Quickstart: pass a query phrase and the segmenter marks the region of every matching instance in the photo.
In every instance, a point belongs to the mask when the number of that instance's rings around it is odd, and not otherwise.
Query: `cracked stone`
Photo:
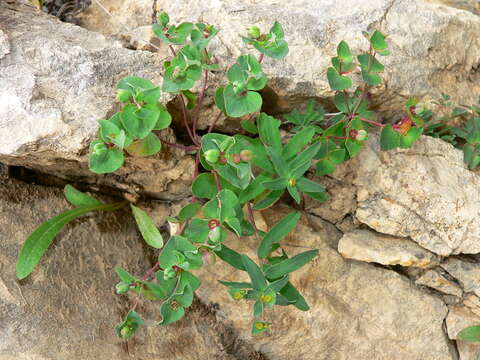
[[[462,286],[465,292],[472,292],[479,296],[480,296],[480,264],[476,262],[468,262],[459,258],[451,257],[441,264],[442,268],[446,270],[450,274],[458,280]]]
[[[346,258],[368,262],[373,262],[385,265],[399,265],[409,267],[413,267],[426,268],[435,266],[439,263],[437,256],[419,246],[418,244],[408,239],[389,236],[380,234],[367,230],[357,230],[344,234],[340,240],[338,246],[339,253]]]
[[[480,213],[480,177],[464,165],[462,152],[444,141],[423,135],[410,150],[403,149],[381,152],[377,136],[372,136],[358,157],[348,163],[354,175],[353,183],[357,186],[357,193],[362,192],[355,215],[358,220],[379,232],[399,237],[408,237],[426,249],[439,255],[445,256],[462,253],[476,254],[480,252],[480,224],[478,220]]]
[[[459,285],[454,282],[450,280],[439,271],[436,269],[426,271],[421,277],[420,277],[414,282],[418,285],[423,285],[437,290],[446,294],[453,295],[457,297],[461,297],[463,293],[462,289]]]
[[[480,353],[480,343],[463,342],[457,338],[458,333],[463,329],[470,326],[480,325],[480,317],[476,315],[466,307],[454,305],[456,306],[448,306],[449,311],[446,320],[447,333],[449,338],[456,341],[457,348],[460,356],[460,360],[477,360]]]

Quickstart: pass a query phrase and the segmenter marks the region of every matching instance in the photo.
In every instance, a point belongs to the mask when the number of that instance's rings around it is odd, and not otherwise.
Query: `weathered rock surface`
[[[437,256],[426,250],[414,242],[408,239],[393,237],[380,234],[367,230],[357,230],[346,234],[339,240],[338,250],[341,255],[347,258],[367,262],[373,262],[385,265],[393,265],[410,266],[422,268],[432,267],[438,264],[438,260]]]
[[[374,138],[369,141],[356,160],[351,162],[350,167],[354,173],[354,183],[357,187],[357,204],[356,216],[358,220],[379,232],[401,237],[409,237],[423,247],[437,254],[445,256],[452,254],[480,252],[480,224],[478,220],[480,213],[480,177],[466,168],[461,151],[454,149],[452,145],[434,138],[423,136],[411,149],[380,152],[378,139]]]
[[[442,265],[443,268],[460,282],[465,292],[472,292],[479,296],[480,296],[480,264],[476,262],[468,262],[458,258],[450,257]]]
[[[25,166],[64,177],[81,177],[83,181],[118,187],[131,192],[143,192],[155,197],[173,199],[186,196],[193,169],[193,158],[184,156],[182,151],[170,151],[166,148],[159,156],[143,159],[127,159],[127,165],[113,175],[95,176],[87,168],[88,143],[96,136],[97,120],[108,117],[118,110],[115,99],[115,85],[120,78],[127,75],[143,76],[159,83],[161,62],[159,56],[148,52],[126,50],[117,42],[105,39],[102,35],[65,23],[25,5],[1,3],[0,8],[0,79],[3,85],[0,90],[0,161],[10,164]],[[174,136],[166,130],[162,136],[170,142]]]
[[[472,313],[468,308],[460,306],[449,306],[449,312],[446,321],[446,325],[449,338],[457,341],[456,345],[460,356],[460,360],[477,360],[480,353],[480,344],[476,343],[465,342],[457,339],[457,335],[461,330],[469,326],[480,325],[480,317]]]
[[[136,301],[135,297],[114,295],[114,285],[118,280],[113,267],[120,266],[134,273],[141,274],[147,269],[150,261],[130,214],[119,212],[112,214],[83,217],[65,229],[47,252],[37,269],[26,280],[18,282],[15,277],[15,263],[20,248],[28,234],[43,221],[62,211],[70,208],[60,190],[39,186],[35,186],[0,177],[0,360],[47,360],[134,359],[179,359],[196,360],[213,359],[232,360],[238,358],[234,354],[253,358],[253,351],[236,340],[231,330],[218,323],[208,309],[199,305],[193,307],[183,321],[168,327],[155,326],[155,321],[140,330],[138,336],[127,344],[122,342],[116,337],[113,328],[126,314]],[[158,306],[141,302],[138,308],[139,313],[146,314],[146,319],[159,319]]]
[[[462,296],[463,292],[461,287],[453,281],[447,278],[446,276],[436,269],[432,270],[428,270],[414,282],[417,284],[427,286],[442,292],[446,294],[453,295],[458,297]]]
[[[442,328],[442,322],[446,313],[446,307],[440,299],[418,289],[405,278],[394,272],[358,262],[343,259],[332,247],[341,234],[330,224],[323,222],[316,225],[315,231],[304,223],[299,224],[295,230],[285,241],[289,253],[296,253],[311,248],[320,248],[320,253],[312,262],[293,274],[292,281],[304,295],[311,308],[308,312],[280,307],[267,317],[274,322],[270,333],[256,337],[253,342],[254,347],[272,359],[398,359],[452,359]],[[240,331],[240,338],[251,339],[249,326],[252,318],[251,303],[233,302],[223,286],[218,283],[218,279],[237,281],[246,281],[245,274],[230,268],[215,266],[202,273],[203,286],[198,293],[203,302],[220,304],[217,318],[227,321]],[[236,249],[254,256],[256,242],[253,238],[241,241],[233,240],[228,244]],[[266,218],[270,226],[282,216],[283,211],[276,210],[268,213]]]

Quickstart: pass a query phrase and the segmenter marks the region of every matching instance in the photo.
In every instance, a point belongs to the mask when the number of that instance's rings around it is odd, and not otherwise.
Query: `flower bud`
[[[240,152],[240,157],[242,161],[247,162],[251,161],[253,157],[253,154],[251,150],[245,149]]]
[[[406,134],[412,126],[414,124],[409,116],[404,116],[400,121],[393,125],[393,127],[395,130],[403,135],[407,135]]]
[[[128,102],[131,96],[131,94],[128,90],[120,89],[117,91],[117,95],[116,97],[118,101],[123,102]]]
[[[270,323],[269,322],[261,321],[255,321],[254,326],[256,330],[263,330],[267,329],[270,325]]]
[[[129,326],[125,325],[125,327],[124,325],[120,331],[120,335],[123,339],[127,338],[131,336],[133,332],[131,328]]]
[[[260,29],[256,26],[252,26],[247,29],[248,36],[253,39],[255,39],[259,38],[261,34]]]
[[[130,287],[130,284],[123,282],[118,282],[120,283],[116,284],[116,293],[119,294],[123,294],[129,291]]]
[[[266,294],[267,295],[262,295],[260,298],[260,300],[264,303],[268,303],[272,302],[273,298],[272,295]]]
[[[244,298],[246,294],[246,290],[234,288],[230,288],[228,291],[230,295],[234,300],[238,301]]]
[[[209,162],[214,164],[218,162],[220,155],[220,151],[216,149],[209,149],[211,150],[207,150],[204,154],[205,159]]]
[[[219,226],[220,224],[218,220],[216,219],[212,219],[208,221],[208,225],[209,229],[213,229]]]
[[[288,179],[288,185],[292,187],[296,186],[297,182],[296,179],[292,178]]]

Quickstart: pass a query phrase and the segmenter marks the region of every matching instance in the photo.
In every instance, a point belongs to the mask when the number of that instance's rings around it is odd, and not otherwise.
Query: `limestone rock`
[[[472,292],[479,296],[480,296],[480,264],[476,262],[468,262],[458,258],[450,257],[441,265],[443,268],[460,282],[465,292]]]
[[[233,360],[238,358],[231,353],[243,354],[246,358],[254,353],[227,333],[231,330],[216,322],[214,315],[205,307],[198,304],[191,309],[184,320],[168,327],[157,327],[155,321],[150,321],[151,325],[140,329],[137,337],[126,344],[116,337],[113,327],[119,323],[136,301],[136,296],[115,295],[114,287],[118,280],[113,268],[120,266],[133,273],[140,275],[149,267],[149,258],[131,215],[124,212],[85,216],[65,228],[45,255],[38,267],[28,278],[20,282],[15,279],[15,263],[20,248],[29,233],[43,221],[71,207],[66,203],[60,190],[0,178],[0,286],[0,360],[21,360],[152,359],[175,359],[198,360],[210,359]],[[148,302],[141,302],[136,310],[148,320],[159,320],[158,305]]]
[[[292,281],[305,297],[311,309],[307,312],[281,307],[266,315],[273,323],[271,332],[256,337],[251,344],[268,358],[280,360],[285,359],[377,359],[452,360],[442,328],[442,322],[446,314],[446,308],[441,300],[418,289],[405,278],[394,272],[367,264],[345,260],[331,247],[329,238],[340,238],[340,233],[331,225],[314,231],[303,220],[285,242],[287,250],[291,255],[312,248],[320,248],[318,258],[293,274]],[[252,315],[252,303],[232,301],[225,288],[216,280],[246,281],[246,275],[227,266],[215,266],[201,273],[203,285],[198,294],[203,302],[221,304],[216,317],[239,329],[239,338],[251,339],[250,330]],[[257,242],[253,239],[232,240],[228,244],[233,248],[254,257]],[[276,208],[265,215],[270,227],[287,211]]]
[[[429,2],[437,3],[445,5],[464,10],[480,15],[480,2],[477,0],[426,0]]]
[[[449,312],[446,321],[446,325],[448,333],[448,337],[453,340],[457,340],[457,348],[460,356],[460,360],[477,360],[480,353],[480,343],[465,342],[457,339],[457,335],[461,330],[469,326],[480,325],[480,317],[472,313],[468,308],[460,306],[449,306]]]
[[[29,167],[69,179],[74,178],[87,182],[116,187],[132,192],[142,192],[162,199],[174,199],[188,196],[188,184],[193,174],[193,159],[180,150],[165,149],[157,156],[144,159],[127,158],[126,166],[114,174],[96,176],[87,169],[88,144],[96,135],[98,125],[97,120],[111,116],[118,108],[115,98],[115,85],[121,77],[129,75],[143,76],[159,84],[161,62],[157,55],[149,52],[133,51],[122,48],[118,42],[105,39],[102,35],[68,24],[62,23],[55,18],[21,4],[0,5],[0,79],[3,85],[0,90],[0,161],[10,164]],[[169,141],[175,138],[171,131],[164,131],[160,136]]]
[[[418,0],[378,0],[361,2],[353,0],[306,0],[301,2],[232,0],[225,1],[207,0],[199,2],[194,0],[181,0],[175,1],[157,0],[157,6],[168,12],[174,22],[203,20],[221,28],[220,40],[214,44],[219,58],[223,64],[231,64],[233,58],[246,49],[238,35],[245,33],[245,28],[256,23],[264,30],[268,30],[275,19],[284,26],[286,37],[290,47],[290,54],[282,62],[265,59],[264,64],[267,72],[272,78],[269,85],[273,93],[269,98],[269,107],[281,111],[303,102],[306,97],[326,98],[331,96],[326,77],[326,71],[338,43],[345,39],[354,51],[369,47],[361,34],[362,30],[378,29],[388,34],[392,55],[383,59],[386,65],[386,84],[377,100],[381,110],[399,110],[403,108],[404,97],[410,95],[438,97],[440,92],[448,92],[457,100],[467,104],[473,104],[479,91],[478,74],[475,70],[479,63],[480,43],[476,35],[480,32],[480,17],[467,12]],[[466,47],[464,39],[472,39]]]
[[[453,295],[457,297],[461,297],[463,293],[462,288],[454,282],[449,279],[443,274],[439,270],[433,269],[435,270],[429,270],[427,271],[415,281],[416,284],[430,287],[446,294]]]
[[[469,294],[471,295],[466,296],[463,302],[463,304],[469,308],[472,312],[478,316],[480,316],[480,297],[477,296],[473,294]]]
[[[347,258],[362,261],[379,263],[385,265],[393,265],[410,266],[423,268],[432,267],[439,263],[435,255],[427,251],[411,240],[388,236],[380,234],[367,230],[356,230],[345,234],[339,241],[338,250],[341,255]]]
[[[441,140],[423,136],[411,149],[381,152],[377,137],[369,140],[360,155],[349,164],[354,174],[354,183],[357,187],[357,204],[356,216],[358,220],[379,232],[400,237],[409,237],[423,247],[442,256],[463,253],[480,253],[480,224],[478,220],[480,213],[480,177],[466,168],[461,151]]]

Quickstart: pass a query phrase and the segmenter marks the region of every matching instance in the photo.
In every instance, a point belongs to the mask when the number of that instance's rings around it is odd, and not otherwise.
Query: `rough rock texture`
[[[460,9],[469,11],[476,14],[480,14],[480,2],[477,0],[428,0],[426,1],[445,5]]]
[[[474,292],[478,296],[480,296],[480,264],[477,262],[471,262],[463,261],[462,259],[450,257],[442,264],[443,268],[460,282],[466,292]]]
[[[447,294],[456,296],[461,297],[463,293],[462,288],[457,284],[448,278],[438,270],[434,269],[435,270],[429,270],[416,280],[415,283],[418,285],[422,285],[427,286]]]
[[[357,187],[357,196],[358,206],[356,212],[357,219],[379,232],[401,237],[409,237],[423,247],[435,253],[445,256],[451,254],[480,252],[480,224],[478,220],[480,213],[480,177],[466,168],[461,151],[454,149],[452,145],[434,138],[423,136],[411,149],[380,152],[378,138],[371,139],[357,158],[349,164],[354,172],[354,183]]]
[[[449,338],[453,340],[457,339],[457,335],[461,330],[469,326],[480,325],[480,317],[472,313],[468,308],[460,306],[450,306],[448,315],[446,319],[446,325]],[[458,339],[456,344],[460,356],[460,360],[477,360],[480,353],[480,344],[461,341]]]
[[[311,308],[308,312],[279,307],[272,315],[267,315],[273,322],[273,332],[254,338],[253,345],[271,359],[373,359],[410,359],[415,360],[434,359],[439,360],[452,359],[442,329],[442,322],[447,309],[440,299],[418,289],[405,278],[394,272],[363,263],[343,259],[332,247],[340,235],[333,226],[325,222],[315,220],[314,231],[304,223],[299,224],[295,230],[285,241],[288,251],[293,254],[313,247],[321,249],[318,257],[310,264],[293,274],[292,281],[305,296]],[[240,338],[250,339],[251,303],[234,302],[217,280],[245,281],[244,274],[227,267],[216,267],[205,270],[202,276],[204,286],[199,290],[199,296],[204,302],[220,304],[218,318],[229,322],[240,331]],[[243,240],[232,240],[229,246],[253,255],[255,247],[255,239]],[[268,213],[266,217],[270,226],[277,221],[284,211],[278,209]]]
[[[28,234],[43,221],[70,207],[64,199],[60,190],[39,186],[35,186],[0,177],[0,360],[45,360],[138,359],[177,359],[196,360],[213,359],[232,360],[238,358],[229,353],[242,354],[247,358],[254,353],[228,333],[232,331],[217,323],[207,308],[198,304],[191,309],[183,321],[167,328],[155,326],[155,321],[151,321],[149,326],[141,329],[138,337],[127,344],[122,342],[116,337],[113,328],[135,303],[137,298],[115,295],[113,286],[118,280],[113,267],[120,266],[134,273],[141,274],[148,268],[149,258],[132,218],[127,212],[97,216],[86,216],[76,221],[62,232],[31,276],[24,281],[18,282],[15,277],[15,262],[20,248]],[[137,311],[147,314],[146,319],[159,320],[157,305],[141,302]]]
[[[339,240],[338,250],[341,255],[347,258],[362,261],[379,263],[385,265],[397,265],[418,267],[423,268],[432,267],[438,264],[438,259],[435,255],[419,246],[418,244],[410,240],[383,235],[367,230],[357,230],[346,234]]]
[[[144,192],[151,196],[172,199],[185,196],[188,192],[187,184],[191,177],[193,159],[183,156],[182,152],[165,150],[158,156],[145,159],[127,159],[127,165],[113,175],[95,176],[88,170],[86,154],[89,142],[96,136],[97,120],[111,116],[117,109],[115,99],[115,85],[120,78],[127,75],[144,76],[158,83],[160,79],[159,69],[161,64],[159,56],[148,52],[133,51],[122,48],[119,43],[105,39],[102,35],[65,23],[25,5],[1,3],[0,8],[0,80],[3,84],[0,91],[0,161],[11,164],[26,166],[65,177],[81,177],[83,181],[118,187],[133,192]],[[174,135],[165,130],[162,137],[171,141]]]

